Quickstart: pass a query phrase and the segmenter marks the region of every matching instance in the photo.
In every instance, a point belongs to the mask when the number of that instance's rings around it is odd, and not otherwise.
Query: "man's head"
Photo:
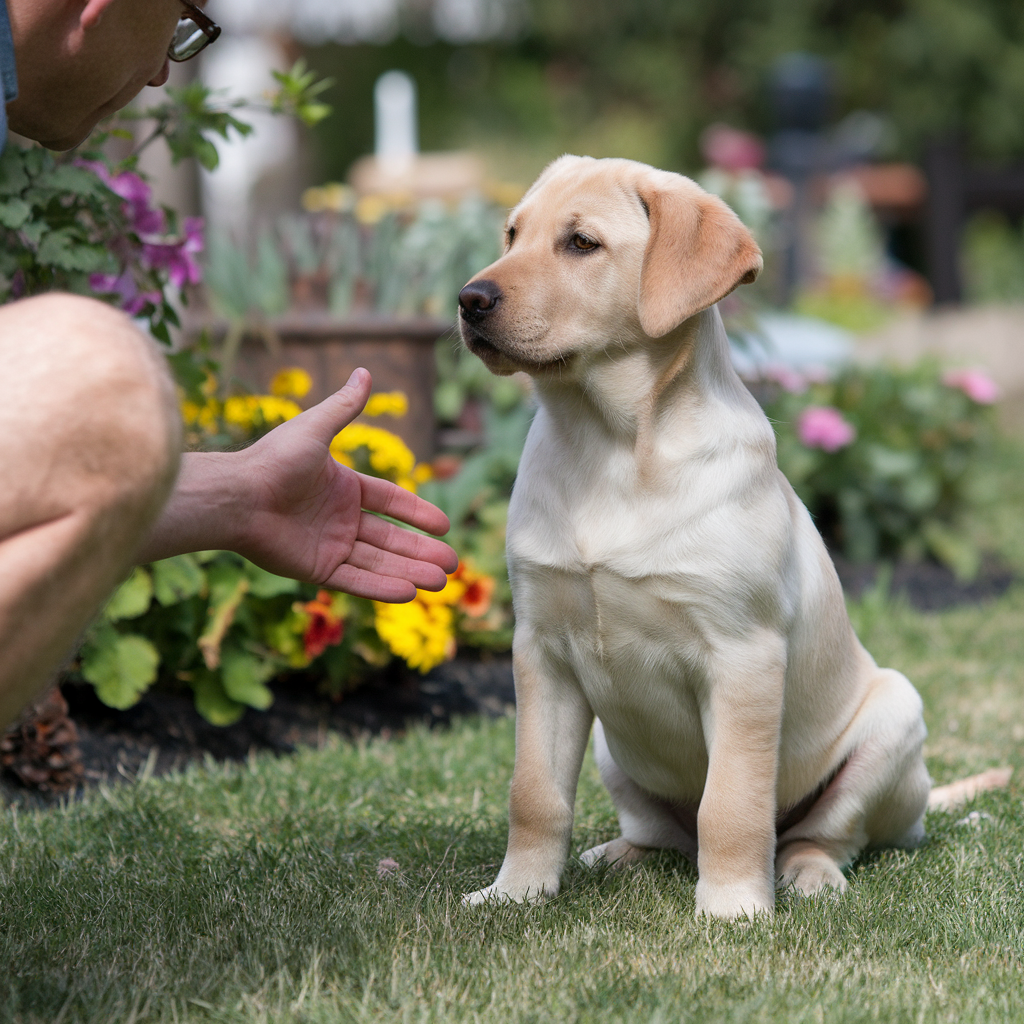
[[[17,99],[6,107],[11,129],[56,150],[68,149],[83,141],[102,118],[125,106],[147,85],[161,86],[168,78],[168,48],[181,17],[189,12],[180,0],[7,0],[16,54],[19,90]],[[201,7],[206,0],[195,0]]]

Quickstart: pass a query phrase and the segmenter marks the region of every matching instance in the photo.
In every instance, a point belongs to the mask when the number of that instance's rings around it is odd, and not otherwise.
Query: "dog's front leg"
[[[522,652],[531,645],[516,633],[514,665],[517,704],[515,763],[510,793],[508,846],[504,862],[493,885],[464,897],[465,903],[474,904],[497,898],[518,901],[538,900],[557,894],[570,843],[577,783],[594,715],[577,681],[566,672],[549,671],[533,651]]]
[[[777,771],[785,670],[785,646],[778,635],[762,633],[755,641],[738,644],[730,639],[726,651],[715,654],[703,711],[703,721],[709,761],[705,786],[698,813],[698,883],[696,889],[696,914],[732,919],[772,912],[774,905],[774,868]]]

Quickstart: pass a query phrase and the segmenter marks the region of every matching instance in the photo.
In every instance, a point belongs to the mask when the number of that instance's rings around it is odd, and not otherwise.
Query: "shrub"
[[[138,567],[115,593],[86,637],[74,673],[94,687],[101,700],[117,709],[132,706],[153,684],[192,688],[197,710],[213,724],[228,725],[239,718],[247,706],[265,710],[274,700],[267,683],[277,675],[304,670],[322,680],[330,692],[341,693],[396,657],[422,673],[454,655],[460,636],[478,641],[492,629],[493,577],[461,563],[441,593],[418,592],[414,601],[398,606],[357,598],[276,576],[230,552],[210,551],[183,555]],[[253,439],[301,410],[294,400],[309,390],[309,378],[302,370],[286,370],[276,376],[271,395],[218,397],[215,377],[207,376],[196,397],[181,402],[191,444],[209,449]],[[399,437],[378,426],[359,422],[345,427],[330,446],[335,458],[363,472],[389,479],[411,490],[432,474],[429,467],[420,465]],[[373,394],[366,407],[370,415],[403,415],[407,404],[403,394]]]
[[[935,363],[927,361],[909,369],[849,367],[830,379],[812,379],[790,371],[769,373],[756,389],[777,433],[779,465],[811,512],[828,544],[856,562],[883,557],[936,558],[966,578],[977,572],[980,553],[959,528],[959,520],[971,497],[972,469],[993,438],[990,406],[996,398],[995,385],[979,371],[955,370],[943,374]]]

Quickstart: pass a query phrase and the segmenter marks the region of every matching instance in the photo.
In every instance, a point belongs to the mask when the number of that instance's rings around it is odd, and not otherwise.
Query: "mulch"
[[[476,715],[501,716],[513,712],[515,699],[510,655],[481,654],[461,656],[423,676],[394,664],[336,701],[320,692],[315,679],[296,675],[274,685],[275,703],[265,712],[250,710],[235,724],[226,728],[209,725],[194,709],[191,693],[150,692],[131,709],[119,712],[100,703],[91,687],[67,684],[63,689],[71,719],[77,726],[82,772],[75,794],[97,784],[135,779],[143,770],[160,775],[210,757],[220,761],[245,759],[252,750],[287,754],[302,745],[320,745],[329,731],[352,737],[366,735],[393,736],[412,723],[444,728],[456,717]],[[987,561],[976,579],[963,584],[945,567],[926,563],[900,563],[892,571],[891,590],[920,610],[931,611],[993,599],[1006,591],[1015,579],[1011,570],[996,561]],[[43,806],[61,797],[23,784],[9,769],[0,774],[0,797],[7,803]],[[834,559],[845,590],[855,597],[876,583],[877,567],[849,564],[838,556]]]

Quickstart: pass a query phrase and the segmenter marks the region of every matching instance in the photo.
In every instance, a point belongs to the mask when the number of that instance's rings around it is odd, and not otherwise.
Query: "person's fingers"
[[[336,392],[303,413],[292,422],[302,421],[302,425],[327,444],[362,411],[370,392],[372,380],[368,371],[363,368],[357,368],[343,387]]]
[[[347,564],[340,566],[323,584],[326,588],[339,590],[354,596],[392,603],[407,603],[416,596],[416,587],[408,580],[378,575],[372,572]]]
[[[362,490],[361,506],[366,510],[383,514],[438,536],[447,533],[450,528],[448,517],[437,507],[389,481],[360,474]]]
[[[361,541],[356,541],[347,559],[346,564],[383,576],[408,580],[418,588],[434,591],[442,590],[447,582],[447,576],[442,568],[431,562],[419,561],[383,550]]]
[[[442,541],[395,526],[370,513],[363,512],[361,516],[357,539],[379,549],[392,552],[420,562],[430,562],[442,568],[445,573],[454,572],[458,565],[458,555],[450,546]]]

